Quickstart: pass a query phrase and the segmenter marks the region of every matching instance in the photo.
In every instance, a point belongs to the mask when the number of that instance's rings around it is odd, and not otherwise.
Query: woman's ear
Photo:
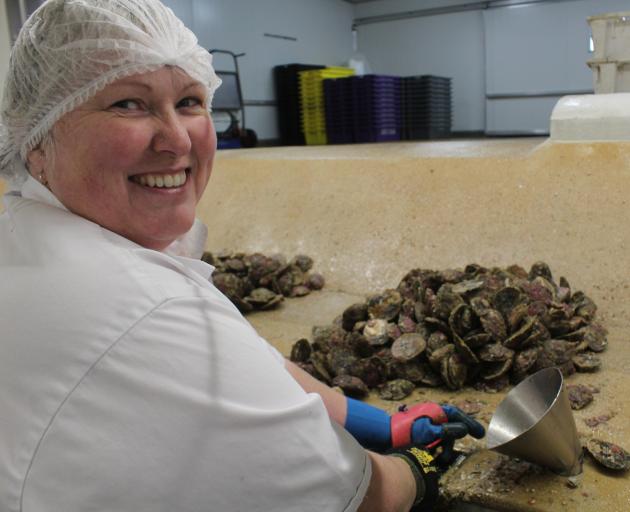
[[[47,181],[44,162],[46,161],[43,149],[39,147],[32,150],[28,153],[26,162],[26,166],[32,176],[43,184],[47,186]]]

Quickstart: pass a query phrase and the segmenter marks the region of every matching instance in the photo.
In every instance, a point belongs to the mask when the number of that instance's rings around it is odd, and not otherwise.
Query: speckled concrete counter
[[[516,263],[527,266],[539,259],[549,263],[556,276],[565,275],[574,288],[585,290],[600,306],[599,316],[610,330],[608,351],[603,354],[604,369],[599,373],[574,375],[567,381],[593,384],[601,389],[594,402],[574,415],[580,433],[586,437],[595,434],[630,448],[630,252],[630,231],[627,226],[630,185],[630,143],[550,143],[542,139],[515,139],[256,149],[221,152],[217,157],[214,174],[200,206],[200,215],[210,226],[209,248],[308,254],[315,258],[317,269],[327,277],[326,289],[304,298],[286,301],[280,310],[249,315],[253,325],[285,354],[297,338],[310,335],[311,325],[328,323],[348,305],[364,298],[365,294],[396,286],[405,272],[414,267],[436,268],[460,267],[472,261],[488,266]],[[443,480],[446,495],[458,501],[489,506],[497,510],[582,511],[630,511],[630,475],[604,474],[587,459],[582,483],[578,489],[567,488],[566,480],[527,465],[506,465],[500,455],[484,450],[483,442],[464,446],[477,451]],[[487,423],[503,394],[480,393],[468,388],[461,393],[419,389],[406,402],[428,399],[458,401],[466,398],[482,402],[481,420]],[[616,416],[593,430],[586,426],[583,419],[612,411]],[[397,405],[371,397],[370,401],[393,411]]]
[[[396,286],[406,271],[416,267],[443,269],[475,262],[486,266],[529,265],[538,259],[548,262],[556,276],[564,275],[575,289],[585,290],[599,304],[599,317],[609,330],[609,349],[603,355],[604,368],[597,374],[571,376],[568,383],[590,383],[600,388],[594,402],[575,414],[578,430],[583,436],[596,435],[630,448],[630,233],[628,228],[630,183],[630,143],[550,143],[541,138],[313,147],[268,148],[219,152],[214,172],[198,211],[210,230],[208,248],[312,255],[328,282],[324,290],[301,299],[287,300],[278,311],[250,314],[249,319],[258,331],[287,355],[294,340],[310,336],[311,325],[327,324],[348,305],[363,299],[366,294]],[[506,464],[500,455],[483,450],[483,441],[462,446],[475,452],[459,467],[442,479],[446,496],[460,502],[483,505],[499,510],[613,512],[630,510],[630,475],[605,474],[586,460],[582,484],[576,489],[568,488],[564,479],[526,465]],[[503,394],[480,393],[468,388],[459,393],[417,389],[407,401],[471,399],[483,403],[480,419],[487,423]],[[592,430],[583,419],[612,412],[612,419]],[[371,396],[368,400],[392,411],[399,405]]]

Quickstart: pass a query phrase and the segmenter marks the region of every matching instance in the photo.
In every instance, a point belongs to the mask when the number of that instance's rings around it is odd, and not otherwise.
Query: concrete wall
[[[483,19],[481,11],[473,11],[401,20],[358,26],[358,48],[366,57],[374,73],[380,73],[406,76],[427,74],[452,77],[453,122],[452,130],[463,131],[482,131],[485,126],[484,99],[485,95],[484,72],[484,62]]]
[[[213,0],[163,0],[196,34],[201,45],[206,48],[217,48],[246,53],[239,61],[240,74],[244,101],[256,100],[266,102],[275,100],[272,72],[273,66],[295,62],[328,65],[343,65],[350,57],[352,50],[351,30],[353,15],[353,5],[340,0]],[[256,130],[260,139],[272,139],[278,137],[275,106],[246,106],[246,121],[248,126]],[[234,70],[231,58],[224,56],[216,56],[215,69]],[[225,117],[216,116],[218,128],[225,127]],[[264,34],[287,36],[297,40],[268,37]]]
[[[540,3],[420,17],[358,26],[360,52],[365,53],[374,73],[435,74],[453,77],[453,129],[460,131],[485,131],[491,133],[548,133],[550,111],[563,94],[592,91],[592,75],[585,62],[591,57],[588,50],[590,32],[586,19],[589,15],[628,10],[630,5],[626,0],[580,0],[550,1]],[[368,17],[473,3],[460,0],[383,0],[356,5],[355,18],[359,20]],[[521,96],[512,98],[505,95]]]
[[[349,58],[352,51],[351,29],[353,17],[353,6],[342,0],[209,0],[163,0],[195,33],[201,45],[207,48],[218,48],[247,53],[239,62],[244,101],[271,102],[275,100],[271,68],[276,65],[296,62],[329,65],[343,65]],[[246,120],[248,125],[256,130],[260,139],[271,139],[279,137],[274,105],[246,106]],[[8,30],[6,26],[5,0],[0,0],[0,79],[4,80],[5,70],[2,65],[8,58]],[[233,66],[231,59],[219,56],[215,59],[217,69],[232,70]],[[227,127],[226,117],[217,114],[215,118],[219,129]],[[291,37],[297,40],[268,37],[265,33]],[[34,9],[39,2],[32,0],[32,4]]]
[[[630,9],[627,0],[551,0],[543,3],[437,15],[363,25],[358,28],[359,49],[367,58],[373,72],[405,75],[432,74],[451,76],[453,80],[453,129],[457,131],[485,131],[489,133],[546,133],[551,108],[562,94],[592,89],[591,73],[587,66],[589,29],[585,18],[593,14]],[[295,62],[334,65],[346,63],[352,52],[351,27],[353,20],[373,16],[472,3],[465,0],[380,0],[354,5],[339,0],[164,0],[197,35],[201,44],[208,48],[223,48],[248,54],[239,61],[245,102],[264,103],[245,107],[247,124],[256,130],[261,139],[275,139],[278,135],[274,98],[272,71],[274,65]],[[8,60],[8,38],[5,15],[0,20],[0,79],[4,74],[3,64]],[[216,68],[230,70],[232,63],[226,57],[216,57]],[[226,128],[226,117],[216,114],[218,129]],[[297,40],[267,37],[265,33],[286,36]],[[5,0],[0,0],[0,14],[5,14]],[[518,98],[501,97],[511,94],[522,94]]]

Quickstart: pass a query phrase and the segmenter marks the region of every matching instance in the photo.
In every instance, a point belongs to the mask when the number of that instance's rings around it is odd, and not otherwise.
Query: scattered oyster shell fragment
[[[617,471],[627,471],[630,467],[630,454],[622,447],[614,443],[595,438],[591,438],[587,442],[585,446],[587,453],[592,456],[595,461],[606,468]]]

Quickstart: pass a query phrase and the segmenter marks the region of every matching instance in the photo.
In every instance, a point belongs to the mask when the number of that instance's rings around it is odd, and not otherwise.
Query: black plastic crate
[[[326,68],[326,66],[305,64],[288,64],[273,67],[276,94],[278,121],[281,143],[287,145],[305,145],[305,140],[300,118],[301,106],[301,101],[299,91],[299,77],[298,73],[301,71]]]

